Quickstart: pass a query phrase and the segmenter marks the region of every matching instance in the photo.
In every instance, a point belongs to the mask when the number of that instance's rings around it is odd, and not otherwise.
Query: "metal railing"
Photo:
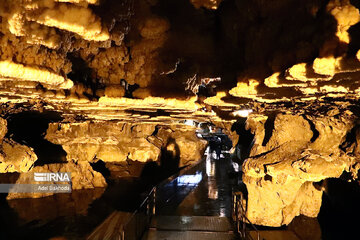
[[[149,228],[151,221],[152,216],[156,214],[157,210],[156,201],[156,193],[158,189],[182,175],[199,167],[201,161],[194,164],[186,166],[177,173],[169,177],[158,184],[151,189],[147,194],[140,206],[122,226],[120,229],[119,238],[117,239],[124,240],[139,240],[145,232]],[[171,199],[174,196],[170,196]]]
[[[152,216],[155,215],[156,207],[155,208],[156,200],[156,186],[152,188],[138,208],[125,223],[121,229],[119,240],[137,240],[141,238],[145,231],[149,228]]]
[[[99,226],[95,230],[87,239],[89,240],[106,239],[131,240],[139,240],[150,227],[152,216],[158,213],[158,210],[174,198],[173,194],[166,194],[168,197],[163,204],[160,200],[164,200],[158,198],[168,191],[163,187],[167,184],[171,182],[181,175],[192,173],[197,171],[203,161],[199,161],[182,169],[177,173],[164,180],[155,186],[148,192],[138,208],[133,213],[129,213],[120,216],[120,212],[115,212],[112,214]],[[236,196],[234,202],[241,202]],[[245,214],[241,214],[240,216],[245,216]],[[237,207],[233,209],[239,209]]]
[[[232,214],[233,220],[235,223],[236,230],[240,237],[244,239],[248,239],[253,240],[253,238],[249,233],[248,235],[248,230],[247,225],[250,225],[252,228],[256,233],[256,240],[260,240],[260,234],[257,228],[251,222],[247,217],[246,215],[247,205],[246,199],[242,191],[233,191],[232,196],[232,202],[233,200],[232,207]]]

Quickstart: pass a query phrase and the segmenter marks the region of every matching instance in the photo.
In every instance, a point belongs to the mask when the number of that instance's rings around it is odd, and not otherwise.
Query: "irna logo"
[[[44,182],[70,182],[71,177],[69,172],[60,172],[56,173],[34,173],[34,179],[35,181]]]

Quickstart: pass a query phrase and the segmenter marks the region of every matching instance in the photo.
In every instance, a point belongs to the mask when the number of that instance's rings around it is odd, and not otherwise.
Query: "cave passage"
[[[137,232],[139,228],[129,224],[152,216],[147,234],[135,240],[174,239],[207,239],[206,223],[200,230],[189,226],[194,222],[218,222],[226,226],[220,231],[211,227],[213,239],[240,239],[230,220],[234,212],[238,213],[234,221],[244,218],[251,235],[259,231],[264,239],[309,240],[359,238],[357,222],[350,219],[360,216],[359,168],[360,164],[360,0],[354,0],[100,0],[0,0],[0,183],[31,184],[37,182],[34,172],[71,171],[71,193],[16,193],[0,194],[0,239],[25,239],[76,240],[85,238],[102,226],[115,226],[118,235],[122,228],[111,217],[132,216],[125,226]],[[156,211],[150,212],[150,198],[157,203]],[[165,224],[166,230],[157,225],[157,219]],[[242,199],[233,204],[233,197]],[[178,222],[167,222],[168,217]]]
[[[15,114],[9,116],[7,120],[8,122],[8,128],[7,137],[12,139],[19,143],[32,147],[38,158],[34,165],[37,166],[43,166],[44,164],[55,163],[62,163],[66,162],[66,153],[63,149],[62,146],[54,144],[48,141],[44,138],[50,122],[54,122],[61,121],[62,117],[58,113],[54,112],[46,112],[42,113],[34,111],[28,112],[22,112]]]
[[[358,183],[354,182],[349,182],[345,179],[337,179],[333,178],[331,179],[327,179],[325,185],[326,189],[323,195],[323,201],[318,218],[321,229],[323,239],[350,239],[358,235],[357,221],[355,216],[359,216],[360,212],[359,202],[360,200],[360,189]]]

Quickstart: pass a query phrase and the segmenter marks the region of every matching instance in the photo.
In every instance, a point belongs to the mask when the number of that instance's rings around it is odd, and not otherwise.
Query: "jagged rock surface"
[[[25,145],[20,144],[10,139],[4,139],[2,142],[0,152],[0,173],[13,172],[28,172],[32,168],[34,164],[37,159],[37,157],[33,150],[29,147]]]
[[[8,138],[4,138],[7,132],[7,120],[0,118],[0,173],[23,172],[27,172],[33,167],[34,163],[37,159],[37,157],[32,148],[25,145],[20,144]]]
[[[310,217],[316,217],[320,209],[323,189],[320,182],[328,178],[338,178],[345,171],[351,172],[351,167],[359,163],[349,152],[341,150],[341,146],[347,135],[354,126],[354,115],[343,115],[331,116],[330,112],[327,116],[315,117],[286,114],[279,114],[271,119],[261,116],[253,116],[249,118],[247,124],[255,135],[254,144],[251,150],[250,156],[243,164],[244,175],[243,180],[247,187],[248,195],[247,216],[252,223],[269,226],[279,226],[290,223],[294,217],[300,214]]]
[[[46,135],[46,139],[56,144],[61,145],[66,152],[68,161],[82,161],[95,162],[99,160],[106,162],[114,162],[137,161],[141,162],[158,161],[161,154],[161,148],[168,148],[169,139],[175,139],[174,143],[179,149],[180,162],[178,168],[200,160],[206,145],[206,141],[199,139],[195,136],[195,128],[191,128],[185,129],[173,127],[160,126],[156,124],[139,124],[119,123],[91,122],[87,121],[82,123],[54,123],[50,124]]]
[[[159,148],[147,141],[146,137],[151,136],[155,129],[155,125],[131,125],[124,123],[110,123],[96,122],[94,123],[88,122],[82,123],[56,123],[50,124],[47,132],[46,139],[56,144],[62,145],[63,149],[67,152],[67,159],[77,161],[95,161],[100,159],[105,162],[121,162],[130,159],[145,162],[151,160],[156,160],[160,152]]]
[[[37,166],[31,169],[29,172],[20,174],[19,178],[17,179],[16,184],[33,184],[56,183],[54,182],[40,182],[34,181],[34,172],[45,172],[49,173],[54,172],[71,172],[71,180],[72,190],[87,189],[91,189],[97,187],[102,188],[107,186],[105,179],[99,172],[94,171],[88,162],[76,162],[78,163],[71,162],[66,163],[61,163],[49,164],[42,166]],[[7,197],[8,200],[12,199],[21,198],[36,198],[48,196],[55,194],[53,193],[15,193],[9,193]]]

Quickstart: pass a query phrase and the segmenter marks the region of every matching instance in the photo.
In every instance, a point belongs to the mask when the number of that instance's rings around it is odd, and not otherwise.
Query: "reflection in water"
[[[36,199],[19,199],[6,201],[4,196],[0,196],[0,226],[4,227],[5,231],[0,231],[0,239],[26,239],[29,235],[35,239],[48,239],[61,236],[67,239],[82,239],[114,211],[133,212],[140,203],[142,198],[140,193],[145,191],[146,184],[138,179],[122,178],[122,180],[113,184],[109,184],[105,191],[101,189],[75,191],[70,194],[59,194],[48,197]],[[229,177],[229,171],[233,171],[230,158],[214,159],[209,153],[203,162],[183,175],[158,189],[157,194],[157,200],[163,199],[157,203],[166,207],[160,210],[157,214],[174,215],[187,215],[230,216],[231,210],[231,185]]]
[[[184,225],[191,222],[192,221],[192,217],[188,216],[183,216],[180,218],[181,224],[185,224]]]
[[[222,207],[220,207],[219,217],[220,216],[221,217],[225,217],[226,215],[226,208]]]
[[[17,199],[6,201],[6,194],[0,194],[0,226],[5,229],[0,231],[0,239],[27,239],[30,235],[32,239],[50,239],[56,237],[63,237],[63,239],[83,239],[99,225],[107,217],[114,211],[133,212],[139,205],[143,197],[140,194],[146,190],[147,185],[139,179],[135,178],[122,178],[116,182],[110,183],[106,189],[97,188],[93,189],[74,191],[68,194],[58,194],[48,197],[33,199]]]
[[[218,192],[216,184],[216,181],[214,181],[215,173],[216,169],[215,168],[215,162],[213,159],[213,154],[206,154],[206,172],[208,179],[207,177],[208,191],[208,198],[214,200],[218,199]],[[216,157],[215,158],[216,160]]]
[[[58,217],[67,216],[83,215],[87,215],[89,206],[94,200],[98,198],[104,193],[105,189],[103,188],[97,188],[89,190],[78,190],[68,194],[56,194],[51,196],[40,198],[36,198],[16,199],[8,201],[9,206],[14,209],[17,213],[23,224],[36,220],[50,220],[54,219]]]
[[[215,175],[215,162],[213,161],[212,154],[210,153],[206,153],[206,173],[208,177],[214,177]]]
[[[208,195],[209,199],[215,200],[218,199],[218,193],[217,189],[210,185],[209,184]]]
[[[198,184],[202,179],[202,173],[198,171],[197,170],[196,174],[192,175],[183,175],[176,178],[177,184],[177,186],[197,186]]]
[[[201,174],[203,178],[197,177],[196,178],[201,181],[195,186],[195,184],[190,187],[179,186],[174,184],[168,184],[158,189],[157,196],[157,200],[163,201],[163,199],[172,199],[172,201],[163,202],[161,209],[157,209],[157,214],[164,215],[193,216],[231,216],[231,200],[232,182],[229,177],[231,172],[234,172],[231,160],[228,154],[225,154],[225,158],[217,159],[211,152],[209,148],[205,152],[204,161],[196,168],[192,174],[186,173],[188,175],[197,175]]]
[[[233,166],[235,172],[239,172],[241,168],[238,163],[232,162],[232,166]]]

